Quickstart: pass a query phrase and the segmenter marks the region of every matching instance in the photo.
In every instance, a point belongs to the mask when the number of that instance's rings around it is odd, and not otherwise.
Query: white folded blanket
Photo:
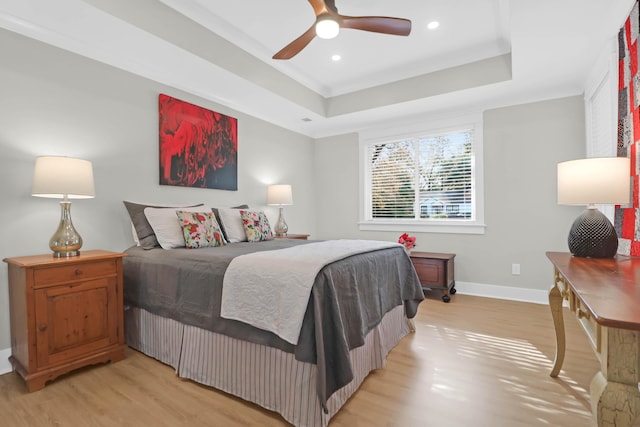
[[[270,331],[294,345],[298,341],[303,319],[309,300],[312,286],[319,271],[328,264],[352,255],[401,245],[390,242],[367,240],[331,240],[306,244],[284,249],[252,253],[234,258],[228,267],[224,276],[221,306],[221,317],[238,320],[264,330]]]

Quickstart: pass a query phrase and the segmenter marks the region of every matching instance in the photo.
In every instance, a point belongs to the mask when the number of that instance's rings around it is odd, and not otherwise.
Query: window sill
[[[363,221],[359,222],[359,229],[362,231],[385,231],[408,232],[440,233],[459,234],[484,234],[487,225],[475,222],[467,222],[463,223],[448,221],[435,221],[427,224],[420,222],[409,220],[403,221],[396,220],[392,221]]]

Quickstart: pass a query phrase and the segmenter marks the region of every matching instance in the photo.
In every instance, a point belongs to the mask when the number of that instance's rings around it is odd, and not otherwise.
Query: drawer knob
[[[38,327],[39,331],[43,332],[47,329],[47,325],[45,324],[40,324]]]
[[[82,274],[82,270],[78,269],[75,270],[75,275],[80,275]]]

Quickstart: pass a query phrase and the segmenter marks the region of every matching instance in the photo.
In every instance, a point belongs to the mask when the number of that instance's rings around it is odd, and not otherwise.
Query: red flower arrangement
[[[398,239],[398,243],[404,245],[406,250],[409,251],[415,247],[416,243],[416,237],[408,235],[407,233],[403,233]]]

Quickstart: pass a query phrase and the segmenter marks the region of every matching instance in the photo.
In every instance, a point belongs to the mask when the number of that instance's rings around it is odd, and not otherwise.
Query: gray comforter
[[[311,242],[287,239],[275,239],[270,241],[251,243],[236,243],[214,248],[164,250],[160,248],[147,250],[134,246],[126,250],[127,256],[123,259],[125,304],[142,308],[154,314],[236,338],[280,349],[294,354],[297,360],[317,364],[318,395],[323,405],[334,392],[350,382],[353,377],[348,351],[363,345],[366,334],[380,322],[385,313],[403,303],[407,316],[411,318],[415,316],[419,304],[424,298],[421,286],[409,258],[401,247],[379,250],[352,256],[329,264],[320,271],[314,283],[297,346],[286,342],[274,334],[237,321],[221,318],[220,311],[223,278],[226,268],[234,257],[251,252],[278,249]],[[287,274],[287,267],[282,265],[282,275]]]

